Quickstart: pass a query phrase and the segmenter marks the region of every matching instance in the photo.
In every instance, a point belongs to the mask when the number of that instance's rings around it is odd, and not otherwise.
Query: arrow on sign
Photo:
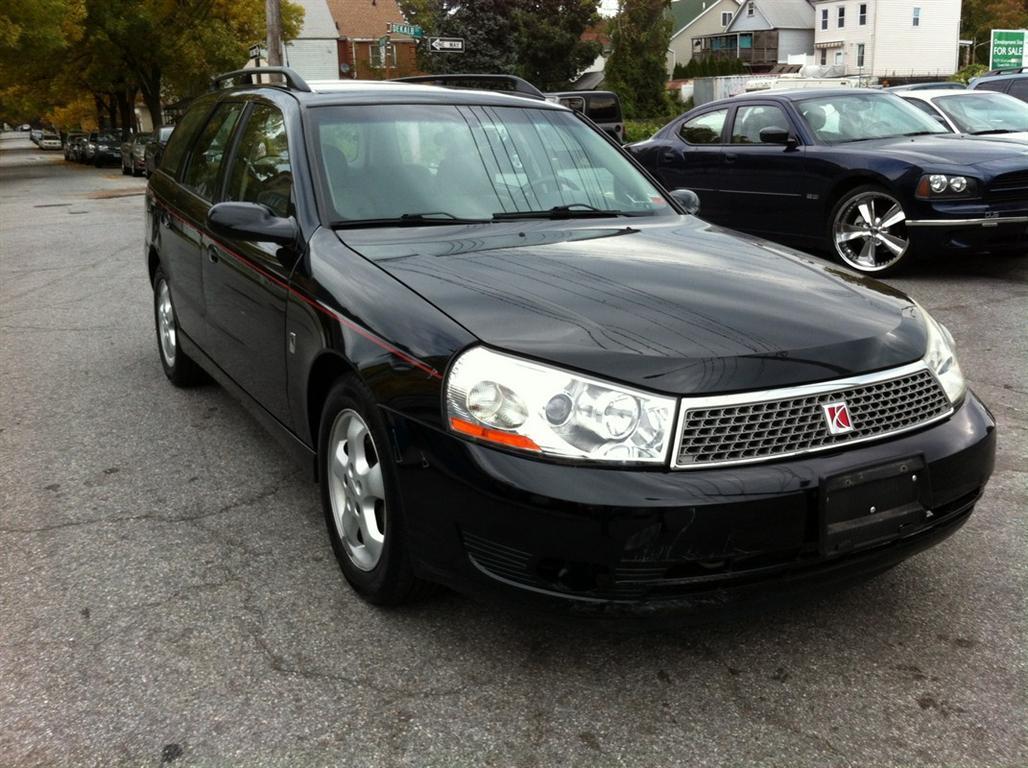
[[[428,39],[430,48],[434,51],[447,52],[464,52],[465,48],[465,40],[461,38],[432,37]]]

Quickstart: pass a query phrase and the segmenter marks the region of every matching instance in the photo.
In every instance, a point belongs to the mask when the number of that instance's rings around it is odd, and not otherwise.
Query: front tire
[[[181,349],[177,322],[168,281],[159,267],[154,274],[154,311],[158,351],[165,375],[175,386],[184,388],[193,386],[205,380],[205,375],[196,363]]]
[[[368,602],[379,605],[396,605],[410,601],[426,590],[427,585],[414,576],[408,556],[396,468],[390,452],[385,423],[371,394],[358,378],[347,376],[339,380],[329,392],[320,418],[318,462],[322,504],[331,545],[344,576],[356,592]]]
[[[913,248],[906,226],[906,215],[899,200],[884,188],[873,185],[864,185],[848,192],[837,202],[831,214],[828,234],[834,254],[843,264],[861,273],[879,275],[894,273],[909,262]]]

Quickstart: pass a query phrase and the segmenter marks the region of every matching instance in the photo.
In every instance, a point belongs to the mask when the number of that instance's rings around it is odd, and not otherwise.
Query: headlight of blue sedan
[[[921,177],[916,189],[916,197],[923,199],[967,199],[979,197],[980,184],[977,179],[961,175],[937,174],[927,174]]]

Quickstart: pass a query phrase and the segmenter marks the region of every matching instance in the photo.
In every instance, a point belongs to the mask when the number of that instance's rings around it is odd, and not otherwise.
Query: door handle
[[[664,151],[661,156],[660,161],[663,163],[672,163],[678,161],[683,156],[678,151],[670,149]]]
[[[212,263],[218,263],[219,259],[217,248],[213,245],[209,245],[207,249],[207,256],[208,260]]]
[[[725,153],[724,158],[725,162],[729,164],[734,163],[737,159],[739,155],[732,153]]]

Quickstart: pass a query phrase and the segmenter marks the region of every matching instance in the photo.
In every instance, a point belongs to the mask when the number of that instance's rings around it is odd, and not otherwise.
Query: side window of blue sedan
[[[689,144],[722,144],[722,135],[725,122],[728,112],[726,108],[702,114],[685,122],[679,129],[679,136]]]

